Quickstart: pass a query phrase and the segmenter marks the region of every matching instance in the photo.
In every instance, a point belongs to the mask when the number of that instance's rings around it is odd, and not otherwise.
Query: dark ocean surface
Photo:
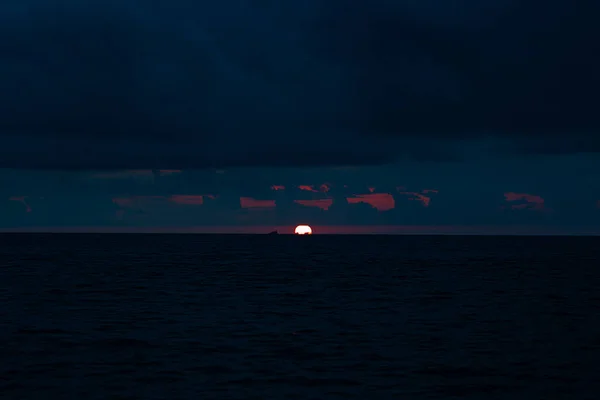
[[[0,399],[410,399],[600,399],[600,238],[570,237],[285,236],[81,234],[0,234]]]

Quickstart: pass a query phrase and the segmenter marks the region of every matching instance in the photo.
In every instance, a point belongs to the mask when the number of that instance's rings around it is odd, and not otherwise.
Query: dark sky
[[[500,0],[448,2],[430,0],[306,1],[291,2],[227,0],[204,2],[188,0],[154,1],[4,0],[0,6],[0,169],[0,228],[67,227],[160,227],[287,226],[302,222],[323,226],[387,226],[455,230],[477,226],[479,231],[600,232],[600,23],[600,2],[590,0],[536,1]]]

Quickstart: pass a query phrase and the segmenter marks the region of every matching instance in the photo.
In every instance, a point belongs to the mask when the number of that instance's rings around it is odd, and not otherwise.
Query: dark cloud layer
[[[277,3],[227,0],[210,3],[192,1],[81,1],[13,0],[0,4],[0,167],[23,168],[194,168],[240,166],[376,165],[392,162],[404,157],[429,161],[445,161],[466,158],[485,152],[508,153],[567,153],[600,151],[600,121],[598,94],[600,90],[599,3],[590,0],[568,1],[466,1],[452,7],[431,1],[366,2],[333,0]]]

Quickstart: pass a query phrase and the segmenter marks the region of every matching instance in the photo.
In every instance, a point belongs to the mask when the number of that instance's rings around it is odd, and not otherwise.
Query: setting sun
[[[311,235],[312,233],[312,229],[307,225],[298,225],[295,229],[295,234],[302,235]]]

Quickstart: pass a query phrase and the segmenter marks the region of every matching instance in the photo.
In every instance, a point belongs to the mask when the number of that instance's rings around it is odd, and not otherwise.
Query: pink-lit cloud
[[[249,197],[240,197],[240,203],[241,207],[247,209],[257,209],[274,208],[276,205],[274,200],[259,200]]]
[[[281,185],[273,185],[272,184],[271,189],[277,191],[281,190],[285,190],[285,186]]]
[[[190,205],[202,205],[204,202],[204,196],[200,195],[173,195],[169,197],[169,201],[170,201],[177,204]]]
[[[511,204],[510,208],[515,210],[522,209],[529,209],[538,211],[542,211],[546,210],[545,205],[545,201],[541,196],[524,193],[506,192],[504,194],[506,202],[521,202],[518,204]]]
[[[311,185],[300,185],[297,187],[301,190],[313,192],[319,192]]]
[[[408,196],[408,200],[413,201],[417,201],[421,203],[425,207],[429,207],[431,202],[431,194],[437,194],[439,190],[431,189],[424,189],[419,192],[411,191],[406,191],[404,187],[401,186],[396,189],[400,192],[398,193]]]
[[[324,183],[320,185],[319,186],[317,190],[314,185],[300,185],[299,184],[298,189],[315,193],[326,193],[330,191],[331,187],[332,186],[328,183]]]
[[[333,201],[332,199],[328,198],[326,199],[302,200],[294,200],[295,203],[305,206],[310,207],[317,207],[323,210],[328,210],[331,205],[332,205]]]
[[[352,196],[347,198],[348,204],[365,203],[370,205],[380,211],[386,211],[395,208],[395,202],[392,195],[385,193],[371,193],[369,194],[364,194]]]

